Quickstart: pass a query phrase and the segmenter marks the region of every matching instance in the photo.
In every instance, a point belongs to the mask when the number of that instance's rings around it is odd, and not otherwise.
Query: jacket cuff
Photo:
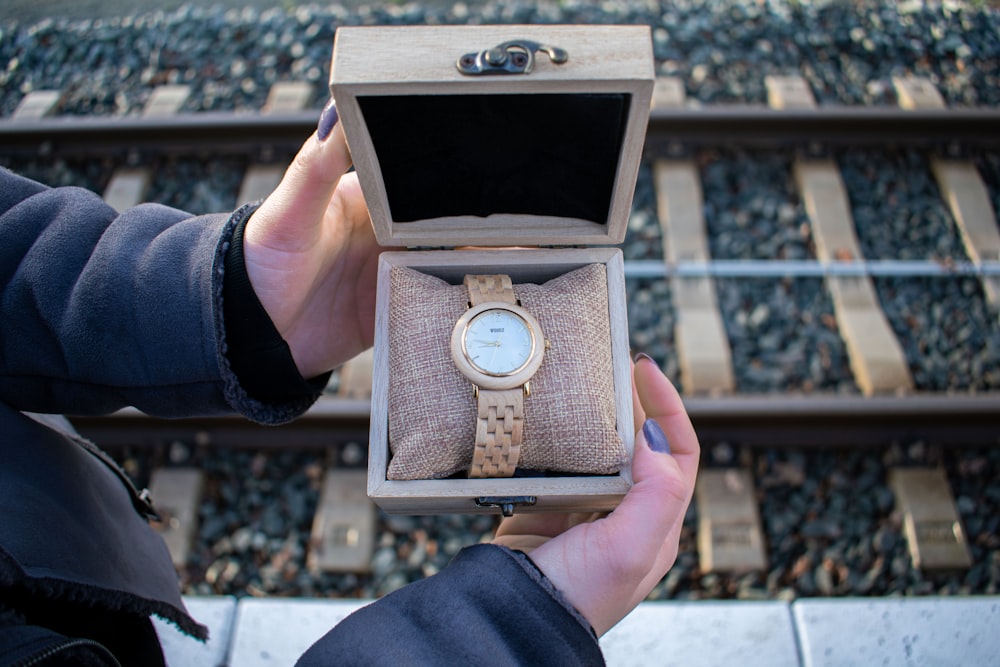
[[[290,352],[254,293],[247,275],[242,251],[243,227],[261,203],[257,202],[242,207],[234,212],[227,222],[218,246],[213,266],[213,294],[218,352],[225,397],[229,404],[247,418],[260,424],[279,424],[293,420],[306,411],[319,397],[329,378],[329,372],[307,381],[300,377]],[[238,253],[230,259],[231,252]]]
[[[526,553],[519,550],[512,550],[504,546],[497,545],[509,553],[514,560],[528,575],[533,581],[552,597],[574,618],[590,633],[594,640],[598,640],[597,634],[590,623],[565,596],[562,592],[557,589]]]
[[[480,544],[463,549],[446,568],[434,576],[410,584],[353,613],[311,647],[298,662],[296,667],[310,667],[333,664],[374,666],[463,664],[486,665],[544,665],[575,667],[604,665],[599,643],[590,626],[523,555],[497,545]]]
[[[311,399],[325,387],[329,374],[308,380],[301,378],[289,347],[278,331],[254,292],[247,273],[243,248],[244,229],[251,215],[246,215],[237,221],[225,257],[225,271],[223,285],[223,313],[227,342],[226,356],[241,385],[251,397],[263,402],[282,402],[299,398]]]

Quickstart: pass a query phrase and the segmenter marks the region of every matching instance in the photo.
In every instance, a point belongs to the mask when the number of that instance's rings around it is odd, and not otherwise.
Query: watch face
[[[463,343],[463,349],[466,357],[474,368],[486,374],[494,376],[504,376],[513,374],[524,368],[532,358],[536,342],[526,321],[516,313],[506,309],[496,308],[487,310],[473,317],[466,327]]]

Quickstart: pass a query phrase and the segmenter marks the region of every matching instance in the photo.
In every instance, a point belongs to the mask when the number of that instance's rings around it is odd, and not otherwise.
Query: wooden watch
[[[469,308],[456,323],[451,340],[452,355],[457,368],[472,382],[477,403],[477,415],[475,445],[469,477],[511,477],[517,467],[522,439],[524,397],[530,394],[529,381],[541,365],[546,342],[537,320],[521,306],[515,295],[510,277],[502,274],[492,275],[466,275],[464,281],[469,297]]]

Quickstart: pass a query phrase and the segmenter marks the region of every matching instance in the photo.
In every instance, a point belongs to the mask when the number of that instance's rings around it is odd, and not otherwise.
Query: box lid
[[[601,245],[624,240],[647,125],[654,75],[649,26],[495,26],[338,28],[336,35],[330,85],[380,244],[394,246],[428,246]]]

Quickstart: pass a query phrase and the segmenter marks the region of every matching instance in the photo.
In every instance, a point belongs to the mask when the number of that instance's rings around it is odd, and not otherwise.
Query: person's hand
[[[591,624],[600,637],[640,603],[675,562],[683,520],[694,489],[700,451],[698,441],[677,391],[650,358],[641,355],[633,367],[634,420],[637,433],[633,464],[634,485],[616,509],[603,518],[579,514],[521,514],[503,520],[493,542],[530,553],[530,558]]]
[[[244,238],[244,254],[248,276],[256,295],[288,345],[301,375],[309,379],[340,365],[373,344],[377,260],[379,251],[356,174],[345,174],[352,162],[333,104],[326,105],[317,132],[303,145],[275,191],[268,197],[247,223]]]

